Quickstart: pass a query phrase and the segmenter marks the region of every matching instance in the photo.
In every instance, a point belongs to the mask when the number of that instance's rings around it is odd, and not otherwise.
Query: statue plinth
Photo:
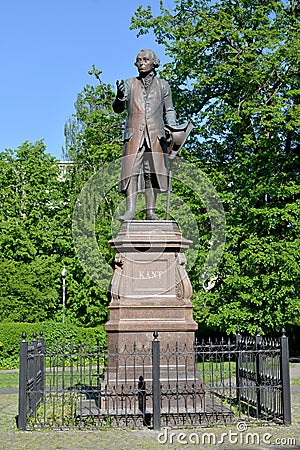
[[[120,351],[126,347],[129,351],[135,343],[136,350],[142,348],[150,350],[154,331],[158,332],[162,351],[169,345],[176,343],[182,349],[193,350],[194,334],[198,327],[192,316],[192,304],[190,300],[192,293],[192,287],[185,268],[186,260],[184,253],[191,243],[181,235],[176,222],[172,221],[131,221],[122,223],[118,236],[110,242],[112,246],[117,251],[115,259],[115,269],[111,284],[110,320],[106,325],[108,336],[108,353],[115,353],[116,347]]]

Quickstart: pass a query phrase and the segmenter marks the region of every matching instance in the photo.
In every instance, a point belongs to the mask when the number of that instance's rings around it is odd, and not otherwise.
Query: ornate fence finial
[[[263,339],[261,335],[260,334],[260,328],[257,328],[256,333],[255,339],[255,343],[257,346],[261,346],[263,341]]]
[[[159,332],[155,331],[153,333],[154,340],[158,340],[158,333]]]
[[[26,335],[27,337],[25,330],[22,334],[22,340],[23,342],[26,341]]]
[[[282,337],[286,337],[286,331],[284,327],[282,329]]]
[[[236,332],[236,345],[239,346],[241,342],[242,338],[241,334],[240,333],[240,328],[238,328]]]

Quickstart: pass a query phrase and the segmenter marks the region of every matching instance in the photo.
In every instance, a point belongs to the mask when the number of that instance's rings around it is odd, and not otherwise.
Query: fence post
[[[39,361],[37,341],[37,334],[35,331],[33,334],[33,339],[31,342],[32,347],[33,345],[32,360],[32,373],[30,373],[30,377],[32,377],[33,381],[32,389],[31,394],[32,397],[31,404],[32,411],[35,415],[39,395],[38,390],[37,378],[39,367]]]
[[[161,426],[161,416],[160,418],[161,408],[160,403],[161,403],[160,380],[160,342],[158,339],[158,332],[154,331],[153,336],[154,338],[152,342],[152,367],[153,389],[153,430],[160,430]]]
[[[43,336],[43,332],[41,330],[39,339],[40,351],[40,358],[39,369],[41,373],[41,380],[40,385],[41,394],[40,396],[42,400],[44,398],[45,386],[45,377],[46,373],[45,368],[45,353],[46,349],[44,340]]]
[[[290,388],[290,384],[289,361],[289,350],[288,337],[286,336],[286,332],[284,328],[282,330],[281,344],[280,365],[281,370],[282,390],[283,417],[284,424],[291,424],[291,407]]]
[[[240,403],[241,393],[240,373],[241,362],[240,359],[241,359],[240,352],[241,343],[242,337],[240,333],[240,329],[238,329],[236,335],[236,382],[236,393],[238,405]]]
[[[262,338],[260,334],[260,330],[259,327],[256,331],[255,341],[256,353],[256,379],[257,401],[257,417],[261,417],[262,404],[261,379],[262,367],[262,363],[260,350],[262,341]]]
[[[19,381],[19,397],[18,408],[17,425],[18,429],[26,430],[27,414],[27,396],[26,392],[27,382],[27,366],[28,344],[26,341],[26,334],[24,331],[22,334],[22,340],[20,344],[20,358]]]

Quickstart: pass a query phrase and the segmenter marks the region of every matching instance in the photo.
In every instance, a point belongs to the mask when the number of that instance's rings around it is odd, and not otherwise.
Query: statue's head
[[[135,61],[134,65],[138,68],[140,75],[149,73],[152,69],[156,69],[160,64],[160,60],[157,56],[153,50],[147,49],[142,49],[138,54]]]

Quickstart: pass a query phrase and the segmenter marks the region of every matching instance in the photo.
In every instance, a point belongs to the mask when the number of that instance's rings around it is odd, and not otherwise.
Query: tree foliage
[[[0,214],[0,250],[1,254],[0,275],[0,299],[1,307],[0,318],[17,321],[46,319],[55,315],[59,300],[59,262],[66,249],[65,233],[62,220],[64,213],[64,198],[58,178],[59,169],[56,160],[45,152],[45,144],[40,141],[35,144],[26,142],[15,151],[6,150],[0,154],[0,175],[1,179],[0,198],[1,207]]]
[[[283,325],[299,323],[300,302],[299,297],[299,223],[300,209],[299,164],[300,144],[299,9],[294,1],[268,0],[221,0],[217,2],[202,0],[174,0],[174,8],[167,11],[162,0],[160,14],[155,17],[150,7],[139,7],[132,21],[132,28],[137,30],[139,35],[153,32],[157,42],[163,45],[169,61],[159,74],[170,82],[179,123],[191,118],[195,129],[180,155],[208,175],[222,202],[226,218],[226,245],[222,259],[211,280],[205,284],[200,276],[211,239],[210,214],[185,182],[174,180],[173,190],[193,212],[200,233],[198,257],[190,275],[194,291],[193,299],[195,317],[201,327],[224,331],[247,330],[251,332],[259,326],[266,332],[275,332]],[[89,73],[97,79],[96,85],[88,84],[77,97],[74,115],[66,122],[66,156],[70,162],[67,176],[62,180],[59,176],[57,161],[48,154],[42,141],[32,144],[27,142],[14,151],[5,151],[0,154],[0,224],[0,247],[1,253],[0,276],[0,320],[29,321],[61,318],[61,269],[67,266],[67,319],[74,323],[94,326],[106,321],[108,300],[105,285],[94,282],[93,274],[85,272],[77,256],[72,233],[83,226],[88,236],[94,233],[100,250],[108,263],[112,265],[113,256],[108,243],[112,235],[112,217],[120,200],[115,186],[91,214],[95,214],[90,222],[83,217],[74,228],[73,214],[84,187],[88,181],[97,191],[97,173],[101,177],[101,169],[121,157],[123,116],[114,114],[111,105],[116,92],[100,80],[101,72],[94,65]],[[83,251],[89,252],[89,239],[83,244]],[[188,226],[189,218],[184,216],[183,223]]]
[[[140,7],[132,20],[132,27],[142,34],[153,31],[158,43],[163,44],[171,61],[164,67],[163,74],[171,83],[177,109],[182,117],[191,117],[195,125],[194,139],[186,155],[207,172],[219,193],[226,211],[227,227],[227,243],[222,262],[218,269],[214,288],[208,292],[196,290],[194,301],[197,321],[232,332],[238,327],[250,330],[260,326],[266,331],[274,331],[284,324],[297,321],[299,316],[299,218],[300,206],[299,167],[300,141],[299,137],[300,97],[299,59],[300,54],[299,11],[293,1],[289,4],[284,1],[227,1],[177,0],[172,11],[165,9],[162,2],[160,16],[154,17],[150,7]]]
[[[82,183],[77,178],[75,185],[73,177],[74,173],[70,165],[70,173],[62,178],[58,161],[47,153],[43,141],[33,144],[26,142],[15,151],[9,150],[0,153],[0,177],[1,181],[0,194],[1,209],[0,214],[0,249],[1,253],[0,270],[0,321],[33,322],[48,320],[62,321],[62,268],[66,266],[68,273],[66,280],[66,319],[78,325],[82,324],[94,326],[104,322],[107,316],[107,292],[100,288],[86,275],[77,258],[72,235],[72,224],[74,205]]]
[[[122,133],[122,127],[124,120],[124,116],[119,116],[114,114],[112,108],[112,104],[115,94],[111,85],[102,82],[100,76],[102,72],[93,66],[89,74],[95,76],[98,81],[97,85],[88,84],[84,87],[82,92],[78,94],[75,104],[75,113],[67,122],[65,126],[66,147],[65,152],[66,156],[74,163],[75,171],[85,181],[105,164],[120,156]]]
[[[81,190],[92,177],[101,177],[101,169],[121,155],[122,143],[122,128],[125,116],[113,114],[112,104],[115,94],[111,86],[102,82],[100,77],[101,73],[94,65],[89,74],[97,78],[97,85],[89,84],[84,87],[82,92],[78,94],[75,104],[75,113],[67,122],[65,127],[66,145],[66,155],[72,163],[72,170],[69,174],[70,189],[72,198],[72,214],[81,191]],[[73,303],[72,309],[74,317],[84,317],[84,322],[94,325],[107,320],[107,307],[108,303],[107,288],[107,283],[95,283],[95,277],[90,273],[85,272],[78,259],[76,259],[76,272],[73,277],[70,295],[72,295]],[[98,206],[95,212],[95,230],[89,230],[90,223],[83,218],[78,225],[73,223],[73,233],[77,232],[76,227],[79,225],[86,229],[87,238],[91,233],[95,232],[100,252],[105,258],[108,264],[112,264],[114,255],[109,246],[109,240],[112,236],[111,223],[115,200],[118,196],[116,186]],[[96,259],[90,246],[90,240],[86,239],[85,243],[81,241],[82,252],[86,252],[89,260]],[[92,198],[88,198],[84,200],[87,204]],[[92,272],[97,271],[96,262]]]
[[[0,266],[0,320],[25,321],[29,322],[53,319],[60,321],[62,317],[62,268],[66,266],[68,273],[66,280],[66,319],[76,324],[95,326],[107,320],[107,286],[97,285],[85,272],[78,259],[74,245],[72,231],[73,214],[77,199],[85,182],[106,163],[113,160],[121,152],[122,118],[114,114],[111,106],[114,94],[110,86],[100,82],[99,73],[94,66],[90,73],[98,78],[99,86],[87,85],[79,95],[75,104],[76,112],[66,125],[66,153],[70,161],[67,165],[67,173],[62,176],[57,160],[46,153],[46,149],[42,140],[34,144],[26,142],[16,150],[5,150],[0,155],[0,175],[1,179],[0,198],[1,205],[0,220],[1,225],[0,238],[1,261]],[[111,236],[111,205],[107,202],[99,205],[96,221],[96,232],[101,249],[111,264],[113,256],[108,241]]]

